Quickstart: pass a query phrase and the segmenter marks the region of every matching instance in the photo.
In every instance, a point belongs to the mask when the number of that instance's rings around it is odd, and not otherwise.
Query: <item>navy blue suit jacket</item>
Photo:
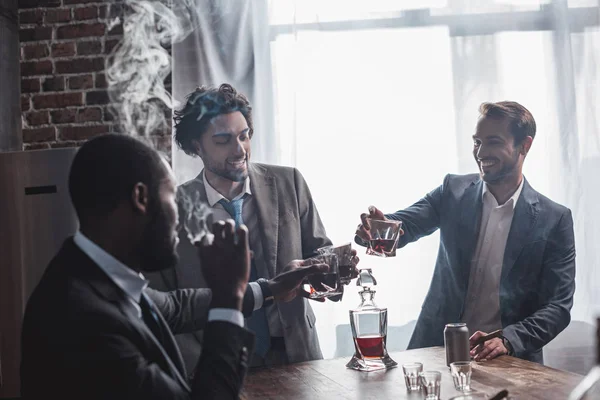
[[[504,255],[499,294],[500,298],[500,310],[503,333],[513,347],[515,356],[532,361],[543,363],[542,348],[568,326],[575,287],[575,248],[572,216],[569,209],[552,201],[534,190],[525,179],[521,194],[517,201]],[[408,208],[385,216],[391,219],[402,220],[405,234],[400,238],[398,248],[440,229],[440,246],[432,280],[408,348],[417,348],[444,345],[443,332],[445,323],[460,322],[464,309],[471,264],[477,241],[482,211],[482,194],[483,182],[478,174],[464,175],[447,175],[442,185]]]

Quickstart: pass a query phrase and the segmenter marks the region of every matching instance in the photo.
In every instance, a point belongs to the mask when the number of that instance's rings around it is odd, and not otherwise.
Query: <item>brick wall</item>
[[[119,132],[111,113],[104,70],[106,57],[122,37],[123,31],[121,24],[111,26],[110,22],[123,12],[122,1],[108,0],[19,0],[19,13],[21,52],[21,105],[23,121],[23,141],[25,150],[56,147],[77,146],[92,137],[111,132]],[[152,137],[159,149],[170,153],[170,131]]]

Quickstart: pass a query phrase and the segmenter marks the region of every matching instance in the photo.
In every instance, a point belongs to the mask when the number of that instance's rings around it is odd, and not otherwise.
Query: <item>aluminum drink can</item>
[[[465,323],[453,323],[445,325],[444,334],[444,341],[446,356],[447,366],[454,362],[461,361],[470,361],[469,330]]]

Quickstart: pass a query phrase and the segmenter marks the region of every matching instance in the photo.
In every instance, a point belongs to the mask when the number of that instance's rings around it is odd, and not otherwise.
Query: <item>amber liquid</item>
[[[384,358],[384,352],[385,336],[373,335],[363,336],[355,338],[355,343],[358,350],[361,355],[365,358]]]

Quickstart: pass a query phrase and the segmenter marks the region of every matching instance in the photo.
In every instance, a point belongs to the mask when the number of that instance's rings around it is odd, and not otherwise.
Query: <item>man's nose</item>
[[[234,150],[234,154],[238,156],[245,156],[246,152],[244,147],[242,143],[240,141],[236,141],[235,149]]]

